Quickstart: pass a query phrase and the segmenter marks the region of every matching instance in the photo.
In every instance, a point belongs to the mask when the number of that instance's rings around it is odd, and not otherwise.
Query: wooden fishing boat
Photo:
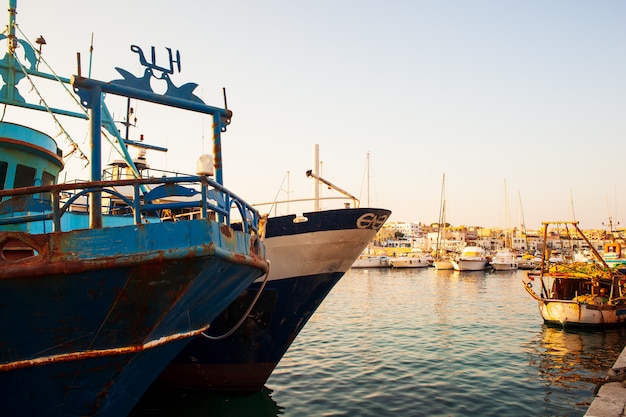
[[[230,119],[231,111],[206,105],[190,93],[154,93],[149,86],[128,80],[107,83],[76,75],[71,80],[39,70],[38,52],[27,39],[18,39],[15,30],[16,0],[9,1],[10,25],[0,38],[10,45],[0,64],[4,84],[0,92],[0,102],[34,113],[90,120],[92,180],[59,183],[58,178],[64,166],[62,152],[54,139],[30,125],[0,121],[0,356],[0,408],[2,416],[126,416],[150,384],[192,338],[205,332],[213,319],[255,280],[269,271],[261,236],[260,216],[254,208],[222,185],[221,166],[216,167],[216,180],[202,174],[180,177],[118,179],[102,178],[100,166],[102,125],[116,138],[125,155],[129,154],[102,97],[107,93],[210,115],[214,124],[214,148],[221,162],[220,137]],[[43,100],[27,101],[16,87],[24,79],[63,84],[78,94],[77,110],[56,108]],[[167,211],[199,209],[202,218],[168,221]],[[157,78],[158,65],[141,60],[147,73],[172,87],[173,72]],[[246,220],[238,230],[232,224],[241,217]],[[140,47],[131,48],[143,58]]]
[[[626,324],[626,277],[618,271],[609,267],[601,256],[594,248],[579,227],[577,222],[544,222],[544,248],[542,262],[539,268],[529,272],[523,282],[525,289],[538,303],[540,313],[545,323],[565,327],[581,326],[598,327],[620,326]],[[547,244],[549,234],[558,233],[562,236],[571,236],[572,231],[589,245],[596,262],[552,262]]]

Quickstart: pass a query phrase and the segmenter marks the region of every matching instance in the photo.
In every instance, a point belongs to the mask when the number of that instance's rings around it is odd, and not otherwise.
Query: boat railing
[[[269,202],[255,203],[252,205],[259,210],[262,208],[267,207],[268,214],[278,215],[284,209],[288,213],[308,211],[314,211],[313,207],[307,210],[301,209],[295,210],[293,206],[303,207],[310,202],[312,206],[317,202],[329,202],[333,203],[340,202],[340,204],[335,205],[335,208],[349,208],[353,207],[356,208],[360,207],[350,198],[343,196],[330,196],[324,197],[313,198],[315,197],[297,199],[279,200]]]
[[[178,171],[165,170],[156,168],[147,167],[139,170],[140,174],[140,178],[153,178],[176,177],[187,177],[195,175]],[[102,179],[111,181],[125,179],[135,179],[137,177],[128,166],[124,167],[127,169],[119,169],[118,166],[105,168],[102,172]]]
[[[167,218],[164,213],[177,213],[191,210],[198,211],[201,219],[216,218],[227,225],[241,220],[245,232],[258,232],[259,216],[258,211],[239,197],[221,185],[207,177],[203,175],[156,178],[126,179],[107,181],[80,182],[41,186],[27,187],[9,190],[0,190],[0,226],[22,224],[45,221],[50,221],[54,231],[62,231],[61,220],[64,214],[71,212],[89,212],[91,202],[94,195],[107,196],[104,200],[100,198],[96,199],[100,204],[99,212],[105,216],[118,216],[132,217],[134,224],[146,223],[148,217]],[[151,186],[148,192],[142,191]],[[89,228],[98,228],[91,224]],[[173,220],[178,218],[170,216]]]

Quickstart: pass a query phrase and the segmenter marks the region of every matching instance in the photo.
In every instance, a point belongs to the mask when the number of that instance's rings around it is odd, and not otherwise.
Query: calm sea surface
[[[244,397],[236,397],[185,391],[150,391],[134,410],[133,417],[242,416],[527,416],[583,416],[593,398],[593,390],[616,360],[626,343],[626,329],[589,332],[560,330],[543,325],[535,302],[524,290],[520,280],[525,271],[502,272],[488,271],[471,272],[437,271],[433,268],[400,270],[352,270],[343,277],[297,338],[267,383],[264,392]]]

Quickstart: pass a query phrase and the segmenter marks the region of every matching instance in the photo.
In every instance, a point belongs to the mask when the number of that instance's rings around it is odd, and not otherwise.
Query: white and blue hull
[[[183,351],[161,376],[159,382],[164,384],[191,387],[204,390],[246,393],[260,391],[291,344],[327,295],[373,238],[390,214],[389,210],[365,208],[357,208],[304,213],[305,222],[294,222],[295,216],[269,217],[265,241],[266,255],[272,264],[269,278],[256,304],[239,329],[225,339],[219,341],[196,337]],[[260,280],[255,283],[224,311],[212,325],[211,336],[228,332],[239,319],[259,290],[262,284]]]

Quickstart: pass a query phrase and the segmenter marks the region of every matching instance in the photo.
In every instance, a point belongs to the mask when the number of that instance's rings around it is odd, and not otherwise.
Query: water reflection
[[[530,340],[527,346],[529,354],[529,365],[538,371],[530,371],[530,380],[540,380],[545,388],[544,393],[544,402],[554,401],[554,395],[561,397],[570,396],[569,402],[575,407],[587,407],[593,399],[593,391],[597,384],[605,378],[608,368],[615,362],[626,343],[626,329],[622,328],[598,330],[565,329],[543,325],[541,330],[534,339]]]
[[[224,395],[194,390],[176,389],[169,387],[152,387],[142,398],[129,417],[234,417],[274,417],[284,414],[284,408],[279,406],[272,398],[272,390],[266,387],[260,392],[244,396]]]
[[[626,342],[626,329],[595,331],[565,330],[543,325],[536,301],[529,297],[520,281],[525,271],[464,273],[423,268],[419,270],[354,270],[345,275],[307,324],[268,381],[269,389],[250,396],[238,397],[168,389],[152,390],[141,401],[131,417],[285,416],[330,415],[373,417],[390,416],[444,416],[579,417],[584,415],[593,397],[593,390],[619,355]]]

